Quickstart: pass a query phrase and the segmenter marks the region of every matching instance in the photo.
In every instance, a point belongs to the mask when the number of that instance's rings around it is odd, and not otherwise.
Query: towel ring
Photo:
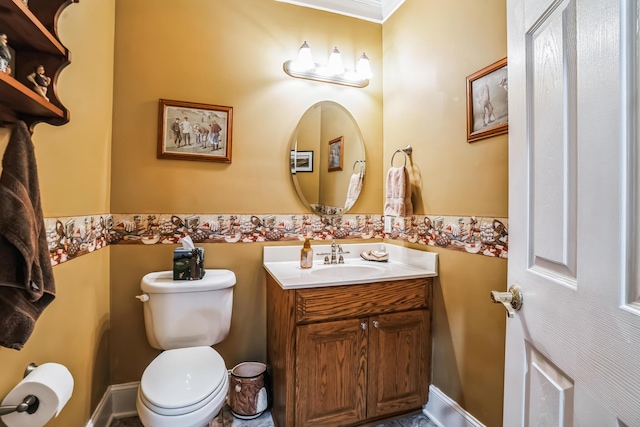
[[[365,164],[365,160],[356,160],[354,163],[352,172],[354,173],[352,174],[356,174],[356,164],[360,166],[360,168],[359,172],[357,172],[358,174],[362,174],[364,172]]]
[[[407,160],[408,156],[412,154],[412,147],[409,145],[405,146],[407,147],[401,149],[397,149],[394,153],[391,158],[390,166],[393,167],[393,163],[395,155],[401,152],[402,153],[404,154],[404,162],[403,167],[406,167]]]

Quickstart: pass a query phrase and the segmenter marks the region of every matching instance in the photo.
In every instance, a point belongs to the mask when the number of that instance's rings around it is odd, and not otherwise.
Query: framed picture
[[[486,67],[467,77],[467,141],[472,142],[508,132],[508,94],[507,57]]]
[[[333,140],[329,141],[329,150],[328,171],[339,171],[343,170],[344,146],[344,137],[342,136]]]
[[[75,221],[74,219],[70,219],[66,222],[65,227],[65,234],[68,239],[72,239],[74,237],[75,231]]]
[[[232,143],[232,131],[233,111],[232,107],[159,99],[159,120],[157,157],[163,159],[193,160],[231,163]]]
[[[313,160],[314,152],[312,151],[299,151],[291,150],[291,173],[304,172],[313,172],[313,168],[314,158]]]
[[[200,217],[198,216],[190,216],[186,218],[185,219],[186,227],[194,230],[197,229],[200,224]]]

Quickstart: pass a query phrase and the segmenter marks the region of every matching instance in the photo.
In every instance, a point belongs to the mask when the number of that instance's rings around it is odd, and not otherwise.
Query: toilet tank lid
[[[173,271],[168,271],[154,272],[146,274],[141,281],[141,291],[148,293],[169,293],[198,292],[224,289],[234,286],[236,282],[236,277],[233,271],[223,269],[206,269],[204,277],[199,280],[173,280]]]

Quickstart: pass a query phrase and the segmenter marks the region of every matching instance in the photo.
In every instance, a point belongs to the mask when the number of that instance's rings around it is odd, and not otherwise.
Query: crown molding
[[[395,12],[398,8],[406,0],[275,0],[277,1],[339,14],[377,23],[382,23]]]
[[[386,21],[404,2],[406,0],[382,0],[382,18],[383,16],[382,22]]]

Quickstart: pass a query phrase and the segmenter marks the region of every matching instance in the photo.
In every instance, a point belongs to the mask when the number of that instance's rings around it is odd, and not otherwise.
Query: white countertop
[[[284,289],[295,289],[330,286],[357,284],[418,278],[433,277],[438,275],[437,264],[437,253],[422,251],[389,244],[373,243],[363,244],[342,244],[344,260],[344,264],[323,265],[324,255],[317,255],[323,253],[329,253],[331,249],[330,245],[311,245],[314,252],[314,266],[310,269],[301,269],[299,260],[302,244],[293,246],[265,246],[263,252],[263,266],[280,285]],[[366,261],[359,256],[361,252],[381,249],[381,244],[389,254],[389,261],[385,262]]]

